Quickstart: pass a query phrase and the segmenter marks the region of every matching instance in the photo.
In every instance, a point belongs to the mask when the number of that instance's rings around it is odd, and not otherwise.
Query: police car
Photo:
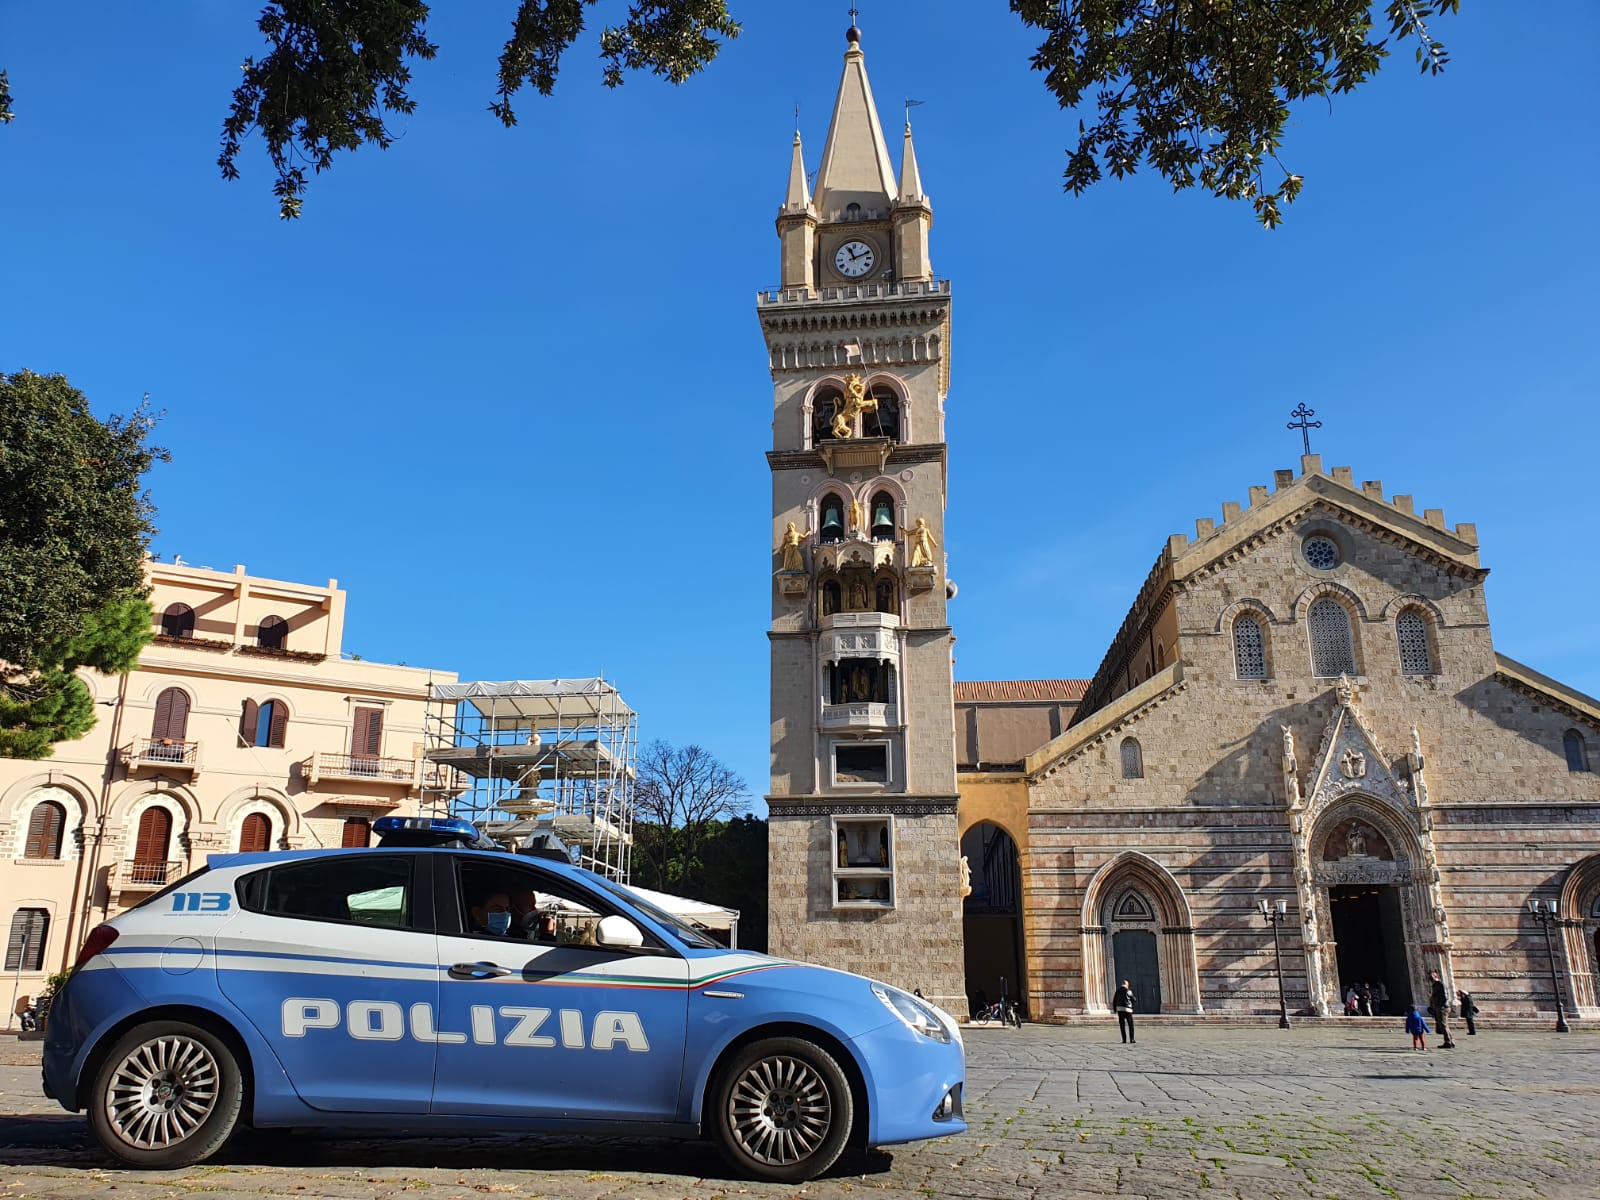
[[[624,888],[559,858],[483,850],[470,823],[412,819],[376,849],[212,855],[207,866],[93,930],[50,1013],[43,1059],[44,1091],[69,1111],[87,1110],[92,1132],[111,1155],[132,1166],[171,1169],[204,1160],[241,1125],[451,1132],[576,1132],[713,1138],[734,1166],[758,1178],[788,1182],[810,1179],[834,1163],[848,1142],[880,1146],[963,1131],[964,1048],[954,1018],[910,993],[845,972],[725,948]]]

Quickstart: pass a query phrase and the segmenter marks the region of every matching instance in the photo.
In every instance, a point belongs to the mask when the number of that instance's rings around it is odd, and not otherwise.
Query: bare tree
[[[657,739],[641,753],[635,797],[637,821],[656,827],[646,836],[638,839],[635,849],[652,883],[682,887],[698,885],[702,877],[700,852],[709,824],[747,814],[750,791],[743,778],[699,745],[676,747]]]

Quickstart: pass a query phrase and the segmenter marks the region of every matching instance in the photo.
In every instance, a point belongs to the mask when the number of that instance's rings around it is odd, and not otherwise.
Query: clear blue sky
[[[608,675],[641,714],[641,737],[703,744],[765,791],[767,755],[771,388],[752,296],[778,279],[776,233],[797,101],[814,170],[842,61],[847,5],[734,3],[746,32],[705,75],[678,89],[640,77],[609,93],[599,86],[594,34],[625,6],[609,0],[566,64],[554,99],[524,95],[510,132],[484,111],[513,4],[438,5],[428,27],[440,56],[415,68],[416,112],[391,150],[362,149],[313,182],[303,220],[280,222],[259,143],[243,155],[241,183],[218,179],[218,132],[243,58],[258,51],[254,3],[10,4],[0,10],[0,68],[9,69],[17,117],[0,135],[0,369],[65,373],[105,415],[151,395],[174,460],[151,474],[162,557],[349,588],[346,648],[368,658],[456,669],[464,679]],[[1034,41],[1002,4],[956,0],[862,0],[867,65],[897,155],[901,99],[915,96],[919,161],[935,210],[933,265],[955,288],[948,537],[959,679],[1090,675],[1166,537],[1298,462],[1299,438],[1283,426],[1299,401],[1316,409],[1323,458],[1479,527],[1497,648],[1590,694],[1600,693],[1594,510],[1600,329],[1596,298],[1600,7],[1588,0],[1546,0],[1536,11],[1472,2],[1434,27],[1454,57],[1444,77],[1419,78],[1406,48],[1367,89],[1296,112],[1286,154],[1307,185],[1279,232],[1261,232],[1245,207],[1171,191],[1152,173],[1071,198],[1059,186],[1077,116],[1060,111],[1026,64]]]

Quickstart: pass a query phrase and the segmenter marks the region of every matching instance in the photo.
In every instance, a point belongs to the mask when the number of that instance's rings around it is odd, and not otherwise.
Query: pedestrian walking
[[[1135,997],[1128,980],[1123,980],[1113,996],[1113,1007],[1117,1014],[1123,1044],[1131,1044],[1135,1042],[1134,1006]]]
[[[1405,1028],[1412,1036],[1413,1050],[1426,1050],[1425,1036],[1428,1031],[1428,1027],[1426,1022],[1413,1005],[1409,1010],[1405,1020]]]
[[[1466,1025],[1468,1035],[1476,1035],[1475,1018],[1479,1011],[1471,994],[1464,991],[1458,991],[1458,998],[1461,1015]]]
[[[1353,985],[1347,985],[1345,997],[1345,1012],[1347,1016],[1357,1016],[1359,1011],[1359,1002],[1356,990]]]
[[[1359,993],[1360,1012],[1362,1016],[1373,1016],[1372,1004],[1373,995],[1370,983],[1364,982],[1361,986]]]
[[[1441,1048],[1448,1049],[1456,1048],[1449,1030],[1447,1022],[1449,1010],[1449,1001],[1439,971],[1434,969],[1430,974],[1431,988],[1429,1009],[1441,1039]]]

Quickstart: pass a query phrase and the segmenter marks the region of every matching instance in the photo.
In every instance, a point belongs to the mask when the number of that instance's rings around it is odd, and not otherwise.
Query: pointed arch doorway
[[[1024,1012],[1028,1012],[1022,922],[1021,876],[1018,849],[1012,837],[997,824],[985,821],[973,825],[961,838],[961,852],[970,873],[970,894],[963,900],[963,928],[965,987],[973,1009],[1000,999],[1002,989]]]
[[[1091,1013],[1109,1013],[1112,992],[1126,978],[1135,990],[1135,1012],[1202,1013],[1192,915],[1184,891],[1172,874],[1150,857],[1129,850],[1102,866],[1087,885],[1083,914],[1084,1009]]]

